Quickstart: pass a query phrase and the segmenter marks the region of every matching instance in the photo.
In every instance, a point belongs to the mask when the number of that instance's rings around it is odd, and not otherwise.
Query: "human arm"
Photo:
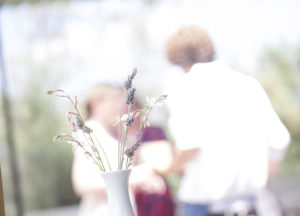
[[[155,172],[161,175],[166,175],[176,173],[183,173],[186,165],[189,160],[191,160],[198,151],[198,149],[194,149],[184,150],[174,149],[173,145],[169,141],[165,140],[155,141],[147,142],[143,143],[139,151],[137,156],[138,160],[138,163],[144,163],[148,164],[153,168]]]
[[[132,189],[136,190],[137,189],[141,189],[144,191],[148,191],[152,193],[161,193],[165,191],[166,185],[164,179],[155,172],[156,168],[165,168],[169,166],[173,158],[173,148],[170,142],[166,140],[157,140],[151,141],[143,142],[139,149],[138,149],[134,158],[134,167],[132,171],[131,177],[129,182]]]
[[[174,155],[174,157],[172,161],[169,165],[163,169],[159,168],[156,168],[155,171],[159,174],[163,176],[166,176],[172,174],[180,174],[184,173],[187,163],[198,153],[199,149],[194,148],[196,149],[182,150],[176,149]]]

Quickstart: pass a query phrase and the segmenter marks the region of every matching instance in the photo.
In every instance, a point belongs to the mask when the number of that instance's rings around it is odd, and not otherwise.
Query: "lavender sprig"
[[[157,106],[160,106],[165,99],[167,99],[167,95],[163,95],[158,98],[157,99],[153,98],[147,100],[148,104],[143,106],[136,114],[136,116],[140,115],[140,126],[139,130],[135,144],[131,146],[132,147],[126,149],[125,153],[127,157],[126,165],[126,169],[127,168],[131,165],[132,159],[134,155],[136,150],[139,148],[141,140],[141,135],[142,131],[145,127],[149,125],[148,120],[149,115],[153,108]]]
[[[81,116],[76,116],[76,124],[78,128],[79,129],[88,134],[92,133],[93,131],[93,130],[85,125],[83,121],[80,117]]]
[[[134,117],[131,115],[129,115],[126,121],[126,125],[127,127],[131,127],[134,121]]]
[[[126,149],[125,153],[127,156],[127,157],[131,159],[134,155],[135,151],[139,148],[140,144],[140,140],[141,141],[139,138],[138,140],[136,140],[135,144],[131,146],[132,147]]]
[[[127,105],[131,105],[134,104],[134,97],[136,90],[135,88],[131,88],[129,91],[128,96],[127,94],[127,99],[126,103]]]
[[[128,79],[124,82],[124,86],[125,90],[128,90],[132,88],[133,82],[134,79],[137,73],[137,69],[135,67],[132,72],[128,77]]]

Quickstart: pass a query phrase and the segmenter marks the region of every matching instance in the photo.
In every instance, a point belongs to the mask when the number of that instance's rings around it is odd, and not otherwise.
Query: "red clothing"
[[[175,214],[175,206],[171,192],[167,185],[166,186],[166,190],[165,192],[161,194],[155,193],[151,193],[144,191],[140,189],[135,192],[135,196],[137,211],[137,215],[140,216],[174,216]],[[162,129],[155,127],[151,126],[153,127],[148,127],[144,129],[142,138],[142,142],[162,140],[163,140],[167,139]]]
[[[161,194],[151,193],[145,192],[141,190],[136,192],[135,195],[137,210],[137,215],[140,216],[174,216],[175,214],[175,205],[173,201],[171,193],[168,187],[167,188],[165,192],[166,193]]]

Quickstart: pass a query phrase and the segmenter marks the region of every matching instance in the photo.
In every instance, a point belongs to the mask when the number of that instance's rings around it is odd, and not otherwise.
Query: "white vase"
[[[108,204],[108,216],[134,216],[134,213],[131,204],[129,196],[128,185],[128,181],[131,171],[132,170],[118,170],[120,171],[104,172],[101,174],[104,179],[106,186],[107,190]]]

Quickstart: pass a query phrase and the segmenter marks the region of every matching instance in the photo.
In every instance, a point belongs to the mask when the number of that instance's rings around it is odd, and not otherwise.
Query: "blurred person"
[[[118,126],[113,125],[120,113],[120,108],[124,90],[120,87],[107,84],[99,84],[92,89],[87,99],[86,111],[87,117],[86,124],[95,132],[105,151],[112,167],[117,167],[118,143],[117,145],[118,133]],[[139,154],[137,150],[134,163],[144,163],[133,169],[129,182],[132,200],[132,204],[136,203],[136,211],[138,216],[150,216],[154,215],[161,216],[174,216],[174,206],[171,194],[164,180],[159,176],[154,174],[151,167],[143,157],[147,153]],[[79,216],[107,215],[107,201],[105,184],[99,172],[99,168],[93,165],[91,161],[86,157],[81,149],[78,148],[74,150],[74,157],[72,175],[73,186],[77,195],[81,197],[81,202],[79,212]],[[161,129],[153,127],[149,127],[144,129],[144,134],[142,138],[143,145],[148,146],[157,146],[158,149],[167,149],[167,142],[164,141],[165,137]],[[134,143],[136,130],[139,126],[136,120],[128,134],[128,143]],[[138,103],[134,103],[133,111],[138,108]]]
[[[169,128],[174,138],[177,150],[173,161],[167,168],[156,170],[162,175],[184,171],[178,194],[179,200],[182,204],[182,215],[191,216],[214,215],[256,215],[255,202],[255,194],[266,186],[269,170],[273,175],[278,173],[278,165],[284,154],[290,140],[289,133],[275,112],[263,88],[254,78],[234,70],[220,60],[215,60],[215,51],[213,42],[205,30],[196,26],[183,27],[170,37],[166,45],[166,53],[170,62],[182,68],[186,73],[176,80],[171,80],[168,92],[168,102],[170,114]]]

